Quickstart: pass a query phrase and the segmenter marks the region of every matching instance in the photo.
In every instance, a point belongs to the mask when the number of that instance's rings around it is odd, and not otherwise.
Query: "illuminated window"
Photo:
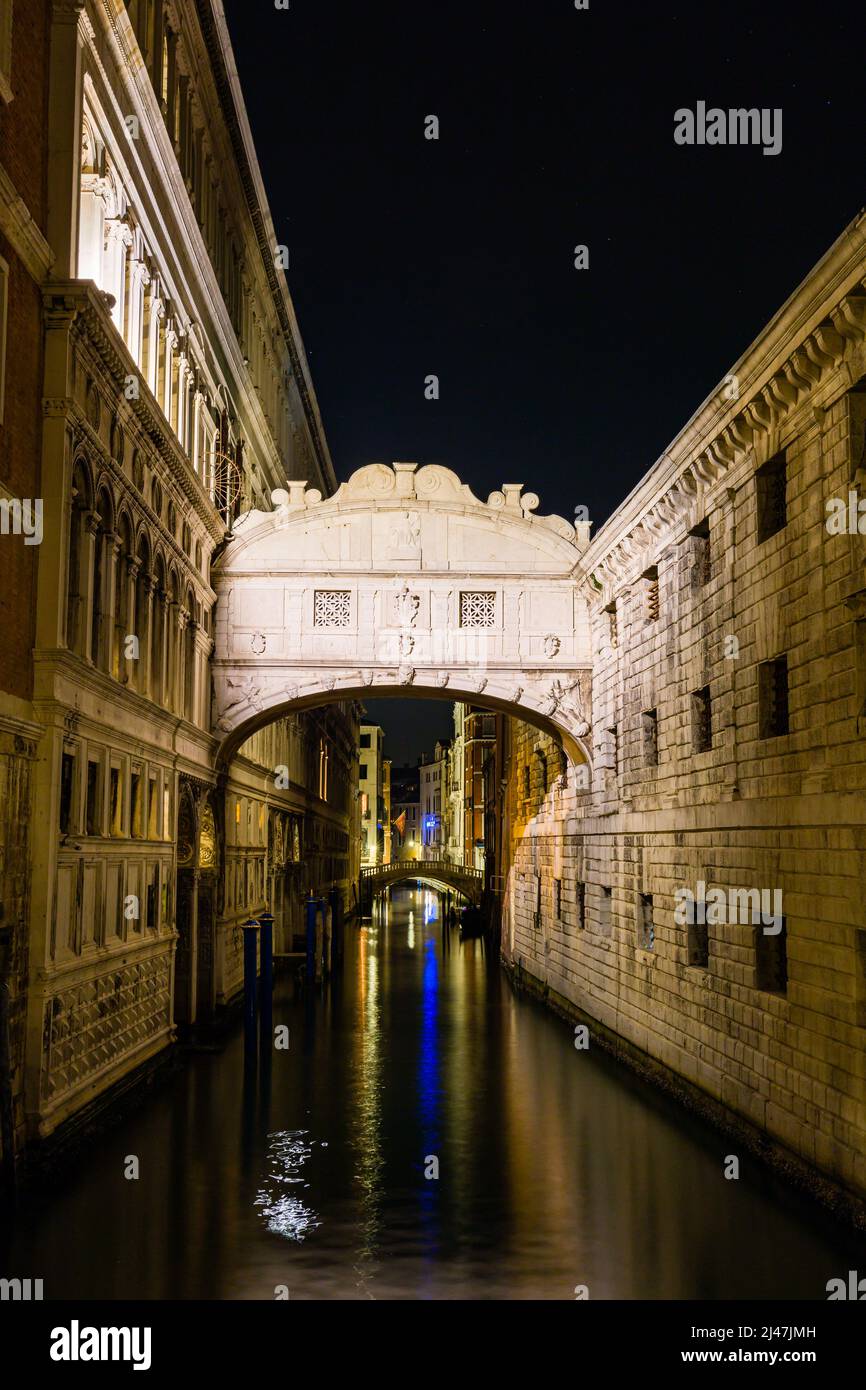
[[[326,801],[328,797],[329,765],[329,751],[327,741],[325,737],[321,737],[319,747],[319,795],[322,800]]]

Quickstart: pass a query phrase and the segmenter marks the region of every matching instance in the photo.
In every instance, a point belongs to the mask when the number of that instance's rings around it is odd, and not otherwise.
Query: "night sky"
[[[289,281],[338,478],[373,460],[447,464],[482,498],[503,482],[523,482],[541,495],[540,511],[570,516],[581,503],[599,525],[622,500],[864,203],[863,10],[860,4],[590,2],[588,12],[565,0],[526,3],[292,0],[287,12],[264,0],[225,0],[239,72],[278,238],[290,248]],[[782,153],[765,157],[760,147],[677,146],[673,113],[700,101],[710,106],[782,108]],[[440,399],[425,401],[424,382],[431,373],[440,379]],[[425,117],[439,117],[439,141],[424,139]],[[589,270],[573,268],[577,244],[589,247]]]

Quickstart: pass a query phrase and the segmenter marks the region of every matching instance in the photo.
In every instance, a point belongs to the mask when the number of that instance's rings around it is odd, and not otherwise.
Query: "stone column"
[[[46,235],[54,253],[53,276],[60,281],[78,278],[79,203],[81,183],[81,154],[83,59],[88,24],[84,0],[66,0],[52,7],[51,24],[49,96],[47,116],[48,184],[47,206],[48,210]]]
[[[154,685],[153,660],[153,638],[152,619],[154,596],[157,590],[157,580],[153,574],[148,574],[145,578],[146,601],[145,620],[145,631],[141,638],[142,682],[142,693],[152,700]]]

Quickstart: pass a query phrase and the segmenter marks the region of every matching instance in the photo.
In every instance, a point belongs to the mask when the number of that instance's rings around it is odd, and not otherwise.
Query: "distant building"
[[[390,759],[382,758],[382,799],[383,811],[382,818],[383,848],[382,863],[387,864],[391,863],[392,845],[391,822],[391,772],[392,764]]]
[[[464,864],[469,867],[484,868],[485,826],[485,788],[484,765],[494,746],[496,734],[496,716],[492,713],[467,707],[464,722]]]
[[[447,839],[445,855],[451,862],[462,865],[464,861],[464,801],[465,797],[464,778],[464,729],[466,706],[461,703],[455,703],[453,708],[454,734],[449,747],[445,807],[444,813],[447,817]]]
[[[445,741],[437,740],[432,754],[422,754],[419,763],[419,779],[422,857],[429,860],[444,858],[448,839],[447,815],[448,805],[447,785],[449,744]]]
[[[420,767],[403,766],[391,768],[391,827],[392,835],[391,850],[393,862],[418,860],[421,856],[421,825],[419,779]]]
[[[380,726],[362,722],[360,727],[359,744],[359,816],[360,860],[362,867],[384,863],[383,747],[384,743],[384,732]]]

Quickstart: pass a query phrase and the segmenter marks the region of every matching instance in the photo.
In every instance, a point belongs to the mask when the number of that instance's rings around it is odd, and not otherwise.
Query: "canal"
[[[826,1298],[826,1282],[863,1262],[864,1247],[743,1157],[739,1181],[724,1179],[728,1142],[597,1053],[575,1051],[571,1027],[529,999],[517,996],[482,941],[465,941],[443,928],[436,893],[398,889],[373,923],[347,929],[343,973],[312,1001],[305,1001],[290,978],[279,981],[273,1024],[289,1027],[288,1046],[249,1066],[239,1025],[220,1048],[196,1052],[128,1118],[104,1133],[66,1175],[22,1205],[1,1251],[3,1274],[43,1279],[45,1299],[274,1299],[417,1298],[573,1299],[580,1284],[592,1299]]]

